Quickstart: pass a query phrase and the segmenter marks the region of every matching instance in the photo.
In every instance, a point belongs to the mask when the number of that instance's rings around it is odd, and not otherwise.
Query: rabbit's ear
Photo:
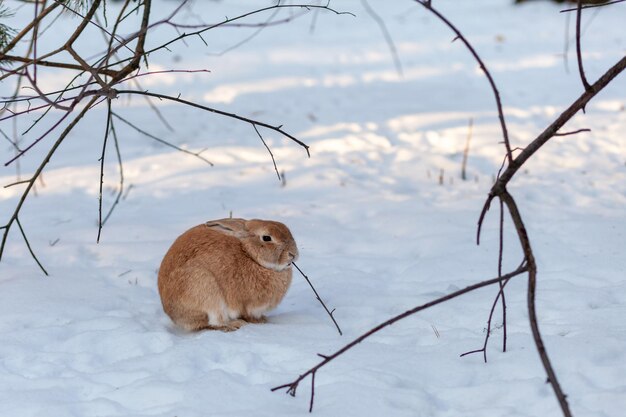
[[[249,231],[246,228],[246,221],[243,219],[223,219],[219,220],[209,221],[205,223],[206,226],[223,233],[234,237],[241,238],[246,237],[250,235]]]

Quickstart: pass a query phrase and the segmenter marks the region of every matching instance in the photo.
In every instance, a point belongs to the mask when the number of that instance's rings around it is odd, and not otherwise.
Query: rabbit
[[[158,274],[158,288],[164,310],[174,323],[189,331],[209,329],[228,331],[236,330],[247,323],[262,323],[266,321],[264,314],[278,305],[289,288],[292,278],[291,263],[298,259],[298,249],[290,230],[283,223],[267,220],[230,218],[209,221],[189,229],[175,240],[163,259]]]

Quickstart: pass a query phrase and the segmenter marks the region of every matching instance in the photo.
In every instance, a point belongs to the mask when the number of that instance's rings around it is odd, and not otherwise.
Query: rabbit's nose
[[[288,253],[288,254],[290,258],[290,260],[294,260],[297,256],[297,255],[291,252]]]

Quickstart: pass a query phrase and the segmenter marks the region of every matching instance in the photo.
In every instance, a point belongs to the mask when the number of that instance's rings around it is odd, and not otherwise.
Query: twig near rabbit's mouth
[[[319,295],[308,277],[303,272],[295,263],[296,262],[291,262],[291,263],[305,279],[313,291],[317,299],[321,304],[330,317],[337,329],[340,335],[342,335],[342,332],[338,324],[333,315],[335,308],[331,311],[329,310]]]

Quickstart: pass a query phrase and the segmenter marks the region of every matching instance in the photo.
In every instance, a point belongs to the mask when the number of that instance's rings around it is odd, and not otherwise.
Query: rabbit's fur
[[[264,313],[276,307],[286,293],[292,278],[291,262],[298,258],[298,249],[289,229],[282,223],[266,220],[222,219],[207,222],[190,229],[177,238],[166,254],[161,264],[158,276],[158,287],[164,311],[177,324],[190,331],[213,329],[228,331],[236,330],[247,322],[265,322]]]

